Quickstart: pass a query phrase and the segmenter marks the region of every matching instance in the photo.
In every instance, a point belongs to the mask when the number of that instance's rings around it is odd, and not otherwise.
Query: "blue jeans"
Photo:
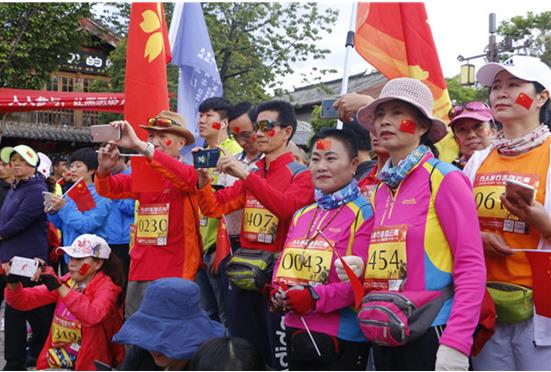
[[[207,313],[211,319],[222,323],[227,328],[229,328],[229,320],[227,314],[227,305],[226,305],[228,289],[228,280],[225,268],[229,257],[227,257],[221,262],[218,275],[212,275],[207,271],[206,267],[198,270],[195,281],[200,288],[201,294],[201,306]]]

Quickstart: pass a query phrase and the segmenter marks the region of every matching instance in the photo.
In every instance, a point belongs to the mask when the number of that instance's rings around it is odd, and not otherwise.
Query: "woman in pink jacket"
[[[431,91],[419,79],[399,78],[390,81],[385,85],[379,98],[358,112],[358,121],[375,134],[379,142],[390,153],[390,158],[376,177],[383,182],[372,196],[374,223],[367,259],[364,284],[370,289],[376,289],[404,296],[409,292],[412,298],[423,296],[442,295],[442,300],[447,299],[427,322],[428,330],[421,330],[417,339],[406,340],[403,336],[401,344],[372,345],[376,370],[462,370],[466,370],[484,293],[485,268],[476,207],[468,179],[456,168],[435,158],[433,144],[447,134],[445,123],[432,116],[433,101]],[[377,320],[366,319],[373,326]],[[388,329],[383,329],[380,335],[387,334]],[[370,334],[372,342],[376,339]]]
[[[68,247],[59,247],[70,257],[68,274],[62,278],[58,278],[51,267],[45,267],[37,273],[33,279],[45,284],[33,287],[23,288],[16,276],[8,275],[8,285],[5,291],[6,302],[16,309],[27,310],[53,303],[57,303],[49,335],[37,361],[37,369],[96,370],[94,360],[113,366],[124,359],[124,348],[120,345],[111,344],[111,338],[119,330],[122,323],[122,289],[124,282],[122,267],[116,256],[111,255],[111,249],[103,239],[95,235],[85,234],[80,236]]]
[[[372,224],[372,210],[368,201],[363,198],[354,176],[358,163],[358,146],[353,134],[346,130],[329,129],[319,134],[315,140],[311,156],[310,169],[316,191],[315,196],[316,202],[296,212],[289,230],[284,248],[274,271],[273,286],[271,296],[274,307],[286,312],[285,320],[288,350],[289,370],[365,370],[369,348],[366,339],[360,331],[352,305],[354,301],[352,286],[339,280],[336,268],[337,253],[342,256],[366,256]],[[357,274],[361,275],[363,268],[356,266]],[[313,342],[308,332],[312,334]]]

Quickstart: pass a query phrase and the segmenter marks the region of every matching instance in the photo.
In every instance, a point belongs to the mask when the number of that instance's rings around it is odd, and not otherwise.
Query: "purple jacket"
[[[38,257],[47,260],[48,254],[48,244],[47,240],[48,222],[47,216],[44,210],[42,191],[48,191],[43,175],[37,174],[29,180],[19,182],[8,193],[0,211],[0,252],[0,262],[8,262],[14,256],[18,256],[30,258]]]

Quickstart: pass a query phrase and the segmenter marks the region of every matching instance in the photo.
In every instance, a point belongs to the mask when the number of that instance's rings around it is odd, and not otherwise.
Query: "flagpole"
[[[348,79],[349,71],[348,73],[350,51],[354,48],[354,40],[355,26],[356,16],[357,2],[353,2],[352,6],[350,19],[349,30],[347,34],[345,48],[346,46],[344,65],[344,69],[340,95],[346,94],[348,90]],[[342,129],[343,125],[342,121],[338,120],[337,123],[337,129]]]

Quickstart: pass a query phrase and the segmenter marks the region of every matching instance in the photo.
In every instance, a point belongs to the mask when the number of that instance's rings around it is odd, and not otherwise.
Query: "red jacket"
[[[96,175],[95,180],[96,192],[102,196],[112,199],[122,199],[131,198],[139,201],[140,205],[163,203],[169,203],[168,241],[166,246],[145,245],[134,239],[134,246],[130,252],[131,260],[129,280],[136,281],[148,281],[168,277],[180,277],[186,279],[193,280],[199,267],[202,255],[196,187],[197,183],[197,172],[193,167],[182,163],[158,150],[154,151],[154,159],[148,163],[163,176],[163,192],[132,192],[132,177],[140,176],[135,174],[130,175],[120,174],[103,178]]]
[[[122,325],[122,309],[118,304],[122,289],[113,283],[110,277],[99,271],[82,293],[72,290],[63,299],[56,290],[49,292],[45,285],[23,288],[21,284],[13,290],[6,286],[5,293],[6,303],[19,310],[27,311],[59,301],[63,301],[70,312],[75,315],[81,323],[82,336],[80,349],[76,363],[75,370],[96,370],[94,359],[110,365],[115,361],[119,365],[124,358],[124,346],[110,343],[112,338]],[[37,370],[43,370],[47,368],[47,354],[52,341],[51,330],[37,361]],[[69,278],[70,274],[65,276],[64,280]]]
[[[287,152],[270,163],[267,170],[265,158],[257,162],[258,170],[250,174],[243,180],[237,181],[230,187],[214,192],[210,186],[202,188],[199,192],[199,205],[203,214],[208,217],[219,217],[237,210],[244,208],[247,194],[251,195],[278,218],[279,222],[275,241],[271,244],[255,242],[245,239],[242,226],[240,237],[242,247],[247,248],[260,249],[273,252],[278,252],[282,250],[293,215],[299,209],[313,202],[314,198],[314,188],[310,171],[295,161],[291,152]]]

